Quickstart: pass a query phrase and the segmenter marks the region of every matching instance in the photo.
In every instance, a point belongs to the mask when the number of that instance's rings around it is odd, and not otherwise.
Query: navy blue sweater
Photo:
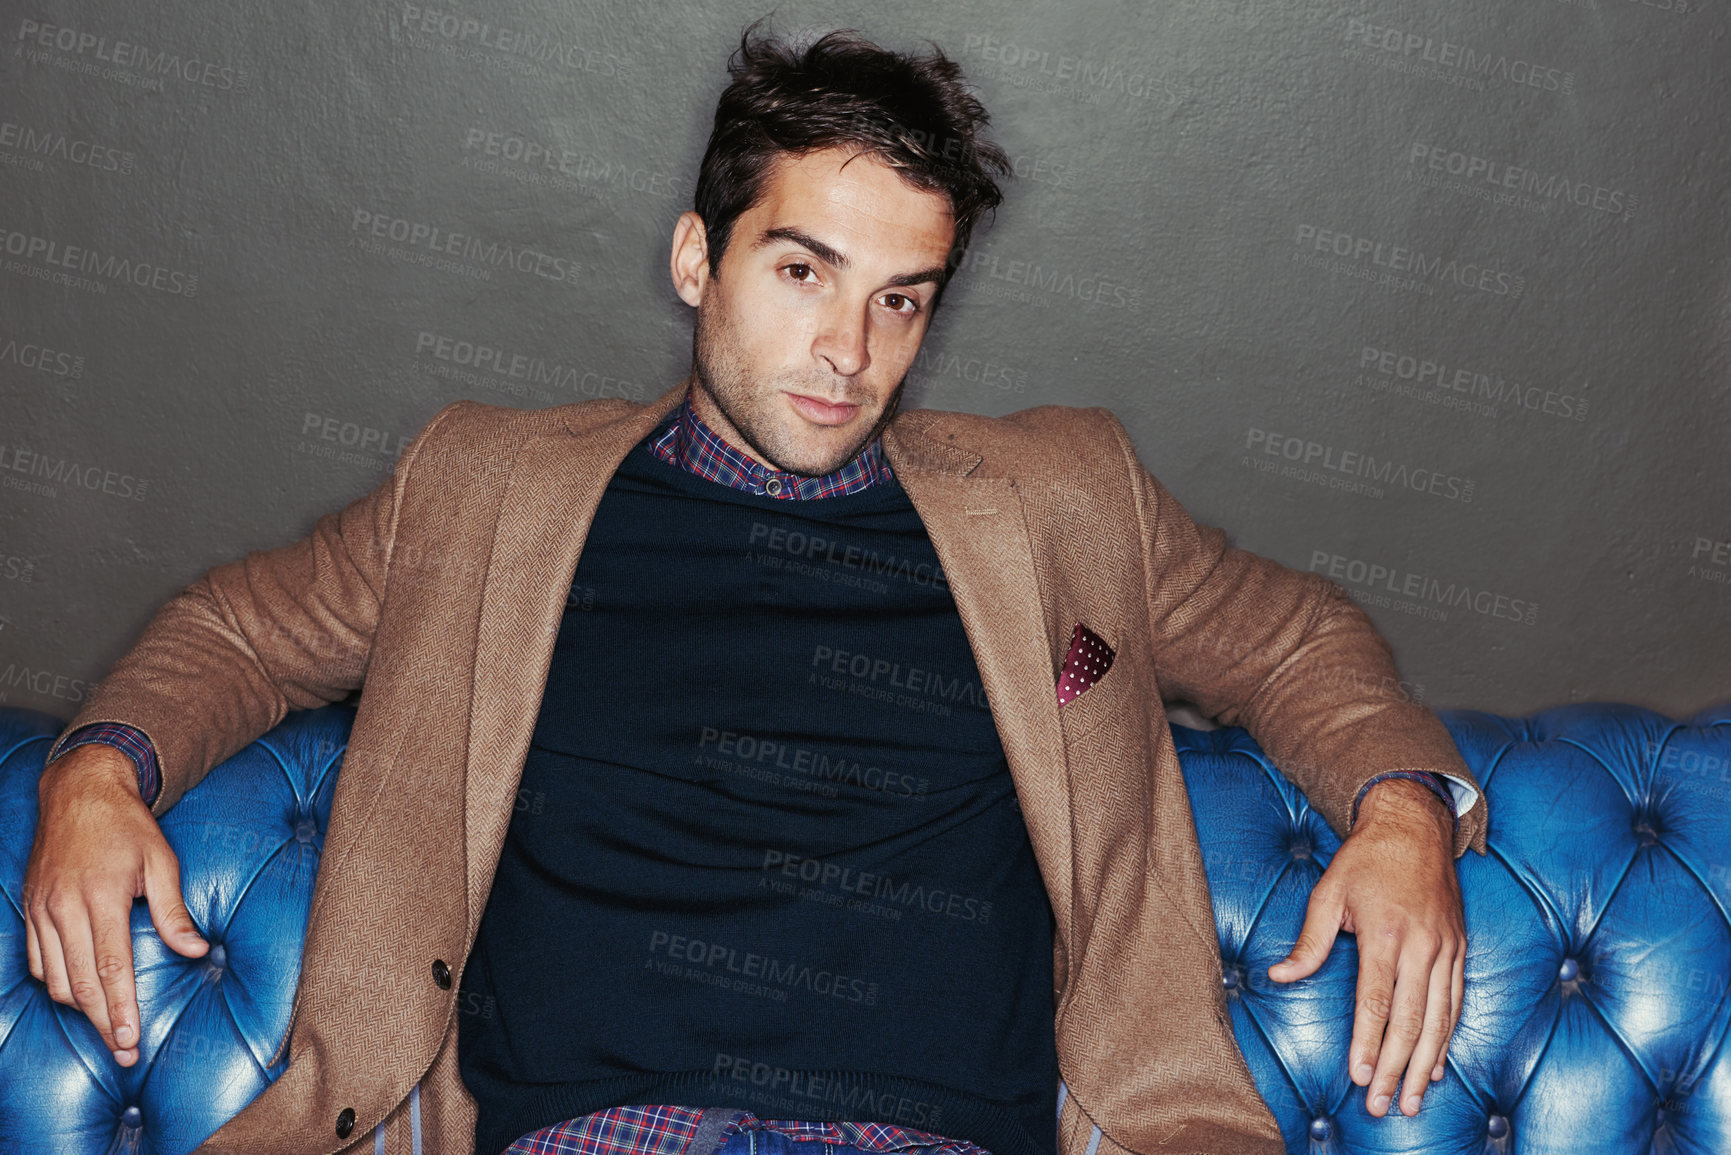
[[[507,836],[460,994],[459,1057],[463,1079],[478,1103],[477,1151],[489,1155],[536,1128],[617,1105],[745,1106],[764,1118],[878,1121],[973,1141],[999,1155],[1050,1155],[1056,1148],[1051,912],[971,651],[935,552],[904,490],[892,480],[852,494],[795,503],[737,491],[658,460],[639,444],[603,494],[570,592]]]

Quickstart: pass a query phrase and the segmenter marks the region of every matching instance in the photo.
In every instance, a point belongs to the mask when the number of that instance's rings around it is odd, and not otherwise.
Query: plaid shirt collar
[[[881,447],[881,439],[874,439],[858,455],[836,471],[821,477],[807,477],[760,464],[728,443],[702,421],[692,407],[690,390],[664,430],[654,436],[649,448],[662,461],[679,466],[696,475],[739,490],[784,500],[808,500],[859,492],[880,481],[889,480],[894,476]]]

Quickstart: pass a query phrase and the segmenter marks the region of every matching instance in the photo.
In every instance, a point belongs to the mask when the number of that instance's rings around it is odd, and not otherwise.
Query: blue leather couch
[[[1285,955],[1301,924],[1309,892],[1339,841],[1242,731],[1174,729],[1205,852],[1237,1040],[1294,1153],[1731,1154],[1731,757],[1731,705],[1681,723],[1629,706],[1571,706],[1520,719],[1461,712],[1444,718],[1491,799],[1490,855],[1466,854],[1459,865],[1470,939],[1465,1006],[1443,1081],[1433,1085],[1417,1118],[1371,1118],[1345,1072],[1357,964],[1350,935],[1316,976],[1288,987],[1269,982],[1265,968]],[[188,1152],[282,1072],[265,1066],[287,1024],[330,801],[353,713],[332,707],[298,713],[217,769],[161,820],[180,862],[186,902],[214,948],[205,959],[187,960],[160,945],[141,900],[133,908],[133,931],[145,1030],[140,1063],[118,1068],[81,1012],[54,1004],[27,970],[20,892],[35,821],[35,783],[59,722],[43,714],[0,708],[0,1152]]]

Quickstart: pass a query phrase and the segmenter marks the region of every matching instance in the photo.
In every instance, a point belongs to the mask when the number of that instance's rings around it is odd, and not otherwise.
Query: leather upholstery
[[[1268,980],[1265,969],[1285,956],[1302,923],[1307,894],[1340,843],[1241,730],[1175,731],[1210,881],[1236,1038],[1292,1152],[1493,1152],[1628,1155],[1639,1152],[1731,1153],[1731,1056],[1726,1056],[1731,953],[1731,707],[1708,712],[1683,725],[1634,707],[1591,705],[1557,708],[1523,719],[1462,712],[1442,716],[1490,799],[1489,855],[1464,854],[1458,862],[1469,940],[1464,1005],[1443,1081],[1433,1084],[1417,1117],[1372,1118],[1345,1072],[1356,976],[1356,950],[1345,935],[1318,974],[1287,988]]]
[[[139,1061],[129,1069],[117,1065],[82,1011],[55,1003],[28,970],[21,892],[37,814],[36,784],[47,751],[65,723],[41,713],[0,707],[0,1006],[0,1152],[147,1154],[190,1151],[280,1075],[285,1065],[267,1066],[289,1022],[318,863],[352,710],[335,706],[290,714],[278,727],[229,759],[159,821],[180,862],[183,894],[192,917],[212,947],[204,958],[188,959],[166,948],[154,931],[144,899],[135,900],[131,921],[143,1033]]]
[[[1459,711],[1443,718],[1491,800],[1490,855],[1459,860],[1469,934],[1466,1004],[1444,1081],[1433,1085],[1417,1118],[1371,1118],[1344,1071],[1357,961],[1348,935],[1315,977],[1284,987],[1265,977],[1296,937],[1309,892],[1339,840],[1242,730],[1173,729],[1205,855],[1235,1036],[1292,1152],[1731,1153],[1731,916],[1731,705],[1680,723],[1635,707],[1586,704],[1515,719]],[[0,1152],[187,1152],[282,1072],[268,1065],[288,1022],[331,796],[353,711],[333,706],[291,713],[278,727],[216,769],[160,820],[180,861],[187,906],[214,946],[207,959],[188,960],[163,948],[139,899],[132,922],[146,1032],[138,1065],[118,1068],[81,1012],[56,1005],[27,971],[20,892],[35,820],[37,775],[61,722],[40,713],[0,707]]]

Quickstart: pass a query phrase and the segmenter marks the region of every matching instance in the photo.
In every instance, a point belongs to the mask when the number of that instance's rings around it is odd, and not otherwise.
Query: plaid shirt
[[[683,467],[691,473],[736,489],[782,500],[811,500],[857,492],[893,475],[879,440],[875,439],[854,458],[833,473],[820,477],[805,477],[760,464],[725,441],[698,417],[688,394],[663,432],[656,434],[649,448],[663,462]]]
[[[974,1143],[879,1123],[837,1123],[760,1119],[745,1110],[726,1111],[721,1127],[705,1126],[718,1112],[679,1106],[630,1106],[610,1109],[539,1130],[516,1140],[504,1155],[713,1155],[733,1136],[748,1130],[777,1131],[796,1141],[861,1148],[866,1151],[918,1155],[990,1155]],[[826,1155],[828,1146],[814,1146],[812,1155]]]
[[[143,731],[123,723],[92,723],[79,728],[64,738],[58,746],[51,750],[47,761],[51,761],[77,746],[92,743],[102,743],[116,747],[129,756],[134,764],[140,795],[147,805],[153,804],[160,789],[160,778],[158,762],[153,745]]]
[[[928,1155],[989,1155],[973,1143],[883,1124],[761,1120],[748,1112],[736,1111],[715,1135],[716,1145],[703,1150],[687,1151],[698,1132],[703,1108],[683,1106],[621,1106],[559,1123],[522,1137],[509,1148],[508,1155],[711,1155],[730,1136],[752,1129],[776,1130],[796,1140],[862,1148],[874,1152]],[[667,424],[652,436],[649,448],[660,460],[735,489],[784,500],[810,500],[857,492],[894,475],[876,439],[840,469],[823,477],[804,477],[760,464],[726,442],[696,416],[688,396]],[[142,731],[123,724],[98,722],[73,731],[51,754],[50,759],[87,742],[104,742],[124,750],[135,762],[140,793],[147,804],[154,802],[161,778],[154,749]],[[1438,774],[1396,769],[1373,777],[1362,787],[1354,801],[1353,815],[1369,787],[1390,777],[1412,778],[1424,783],[1456,813],[1452,792]]]

